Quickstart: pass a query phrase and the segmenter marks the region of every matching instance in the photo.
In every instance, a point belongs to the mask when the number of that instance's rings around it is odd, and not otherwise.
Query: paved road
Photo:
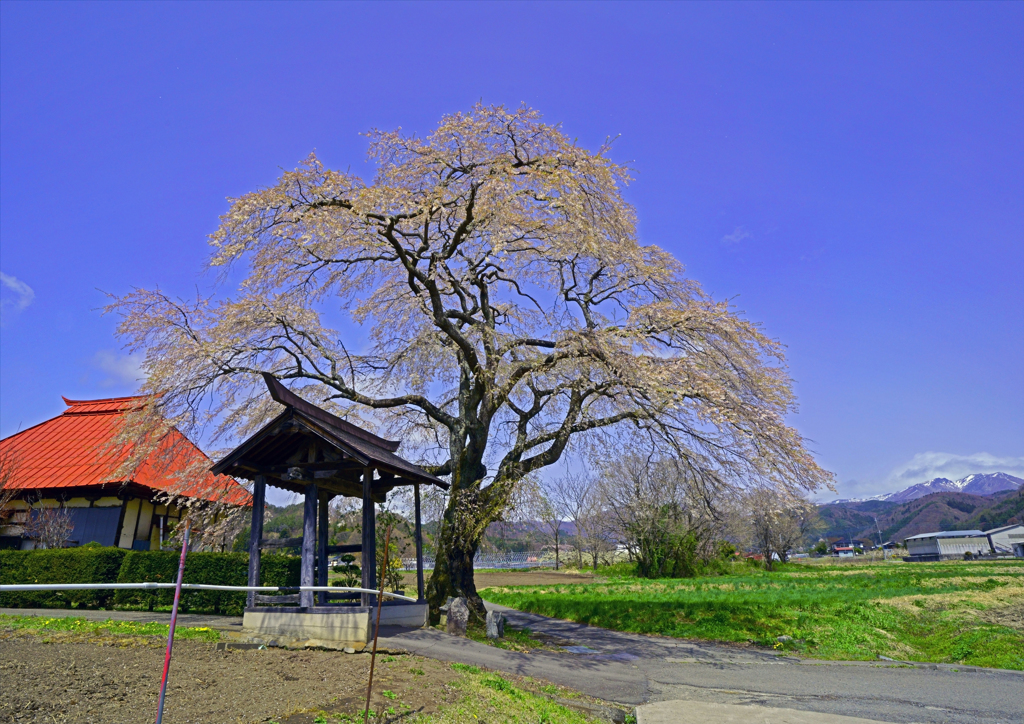
[[[489,608],[502,611],[512,626],[526,628],[572,645],[586,647],[594,653],[512,653],[430,630],[383,632],[382,639],[390,646],[434,658],[463,662],[550,680],[602,699],[631,705],[679,699],[726,704],[749,704],[828,713],[897,723],[1020,724],[1024,721],[1024,677],[1021,673],[939,666],[934,669],[900,668],[855,662],[843,663],[799,659],[711,643],[621,633],[524,613],[488,603]]]
[[[566,646],[587,647],[576,651],[523,653],[512,652],[447,635],[432,629],[381,629],[381,646],[393,650],[404,650],[440,660],[455,661],[550,680],[607,701],[634,706],[650,702],[677,700],[776,707],[857,717],[895,723],[1020,724],[1024,721],[1024,673],[938,665],[934,669],[902,668],[859,662],[821,662],[696,641],[620,633],[526,613],[488,603],[489,608],[502,611],[513,627],[528,628]],[[114,619],[167,622],[170,614],[114,611],[71,611],[48,609],[0,609],[0,613],[53,616],[77,615],[96,620]],[[241,617],[179,615],[179,625],[241,630]]]
[[[723,704],[682,700],[674,700],[647,704],[637,708],[637,724],[749,724],[753,722],[760,724],[886,724],[874,720],[810,711],[801,711],[787,708]]]

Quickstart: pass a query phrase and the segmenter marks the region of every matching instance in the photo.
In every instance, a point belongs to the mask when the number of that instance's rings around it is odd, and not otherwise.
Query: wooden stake
[[[190,527],[190,522],[187,522],[184,532],[177,579],[173,601],[171,618],[169,626],[168,642],[166,649],[156,720],[156,724],[162,724],[166,690],[179,605],[183,579],[183,573],[189,541]]]
[[[367,724],[371,696],[376,654],[377,650],[379,627],[387,567],[389,559],[389,543],[392,530],[392,525],[389,523],[387,528],[384,549],[384,554],[381,568],[380,583],[380,591],[377,601],[377,613],[371,657],[371,663],[364,716],[364,724]]]

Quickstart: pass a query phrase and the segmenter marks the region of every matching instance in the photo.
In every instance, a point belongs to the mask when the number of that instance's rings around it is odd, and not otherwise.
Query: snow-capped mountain
[[[979,495],[988,495],[1005,490],[1017,489],[1024,485],[1024,480],[1005,473],[999,473],[970,475],[957,482],[956,485],[962,485],[961,492]]]
[[[1006,490],[1015,490],[1024,485],[1024,480],[1002,472],[986,474],[973,474],[959,480],[954,481],[944,478],[937,478],[911,486],[898,492],[878,495],[865,498],[836,500],[832,503],[844,503],[861,502],[877,500],[898,503],[904,503],[933,493],[944,492],[959,492],[983,496]]]
[[[901,491],[881,496],[879,499],[898,503],[907,502],[933,493],[944,492],[964,492],[960,481],[954,481],[944,478],[936,478],[929,481],[913,485]]]

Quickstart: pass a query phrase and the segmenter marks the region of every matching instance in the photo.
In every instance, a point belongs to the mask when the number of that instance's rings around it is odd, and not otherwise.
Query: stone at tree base
[[[486,618],[486,634],[488,639],[496,639],[503,638],[505,617],[500,613],[495,611],[488,611]]]
[[[456,636],[465,637],[469,618],[469,609],[465,598],[460,597],[455,599],[449,604],[446,619],[446,629],[447,633]]]

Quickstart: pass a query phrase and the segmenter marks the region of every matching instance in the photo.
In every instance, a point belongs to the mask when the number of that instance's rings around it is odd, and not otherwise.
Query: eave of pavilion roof
[[[249,479],[261,474],[275,479],[272,484],[300,493],[309,482],[342,494],[361,496],[361,476],[365,468],[375,468],[381,477],[371,485],[373,497],[382,499],[395,485],[425,483],[447,489],[449,484],[394,453],[400,443],[383,439],[299,398],[269,375],[264,375],[273,398],[287,407],[284,411],[211,468],[211,472]],[[311,443],[320,447],[320,454],[338,458],[334,460],[302,460],[303,453]],[[297,478],[289,474],[296,469],[302,476]]]

